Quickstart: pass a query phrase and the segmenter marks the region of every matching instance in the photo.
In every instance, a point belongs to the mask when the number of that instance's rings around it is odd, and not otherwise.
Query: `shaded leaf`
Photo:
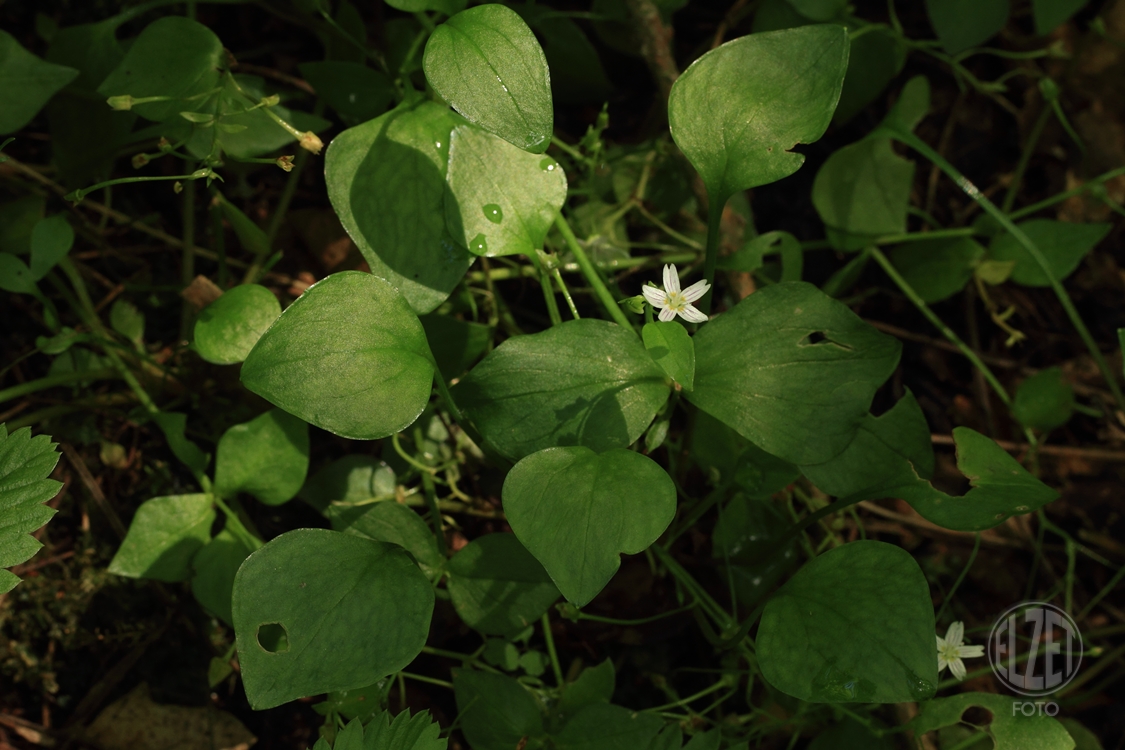
[[[562,594],[579,607],[589,603],[604,587],[620,567],[620,554],[637,554],[654,542],[673,520],[676,504],[675,484],[657,463],[640,454],[618,448],[598,455],[586,447],[548,448],[524,458],[509,472],[503,487],[504,510],[508,521],[519,540],[541,562]]]
[[[971,47],[977,46],[985,42],[1002,29],[1007,23],[1009,11],[1009,0],[926,0],[926,9],[932,26],[945,51],[955,55]]]
[[[1082,259],[1104,238],[1111,228],[1111,224],[1078,224],[1045,219],[1033,219],[1017,225],[1037,247],[1045,258],[1055,279],[1061,281],[1068,277],[1078,266]],[[1026,286],[1043,287],[1050,285],[1050,280],[1022,245],[1011,234],[1003,233],[994,239],[989,249],[989,258],[1000,261],[1016,261],[1010,277],[1013,282]]]
[[[370,505],[363,514],[346,526],[346,531],[369,539],[397,544],[410,553],[428,578],[435,580],[442,574],[445,561],[438,548],[434,534],[414,510],[398,503],[385,501]]]
[[[170,582],[187,580],[191,575],[193,558],[211,539],[210,529],[215,517],[212,495],[204,493],[153,498],[141,504],[132,521],[126,536],[108,568],[109,573],[134,578],[144,578]]]
[[[665,322],[646,323],[642,331],[642,338],[647,351],[666,374],[689,392],[693,389],[695,369],[695,355],[693,342],[683,325],[675,321]]]
[[[208,611],[229,625],[233,623],[231,604],[233,587],[236,574],[243,561],[253,551],[228,529],[224,528],[201,549],[196,553],[192,561],[193,574],[191,581],[192,591],[198,602]]]
[[[0,135],[18,131],[30,122],[54,94],[78,76],[78,71],[73,68],[46,62],[24,49],[14,37],[6,31],[0,30],[0,90],[4,91],[4,106],[0,112]]]
[[[934,694],[937,677],[934,615],[927,580],[913,557],[900,547],[878,541],[857,541],[829,550],[804,565],[767,603],[758,629],[757,646],[763,677],[774,687],[790,695],[811,702],[899,702],[924,700]]]
[[[217,364],[232,364],[244,361],[255,344],[281,314],[281,307],[275,295],[268,289],[259,285],[247,284],[235,287],[225,292],[201,312],[194,326],[194,347],[204,360]]]
[[[406,666],[418,655],[427,638],[434,601],[432,586],[401,547],[322,529],[302,529],[282,534],[248,557],[236,575],[233,598],[233,611],[239,659],[248,701],[257,711],[317,693],[363,687]],[[280,644],[266,640],[266,635],[279,629],[285,638]]]
[[[946,299],[961,291],[971,279],[985,253],[985,249],[972,238],[953,238],[906,243],[895,248],[890,255],[893,264],[903,277],[925,302],[932,303]]]
[[[346,438],[374,439],[388,436],[413,423],[429,401],[434,369],[423,328],[405,300],[387,281],[362,272],[348,271],[332,275],[313,286],[297,299],[259,340],[245,360],[241,373],[242,382],[252,391],[307,422]]]
[[[1060,427],[1068,421],[1074,411],[1075,397],[1073,388],[1063,375],[1062,370],[1057,367],[1051,367],[1040,371],[1023,381],[1018,387],[1013,401],[1012,414],[1024,426],[1039,430],[1046,431]]]
[[[516,679],[502,675],[463,669],[454,671],[453,680],[457,706],[461,716],[461,729],[473,750],[511,750],[527,739],[525,750],[542,748],[545,732],[538,702]]]
[[[70,250],[74,241],[74,231],[65,214],[57,214],[36,222],[31,234],[30,243],[31,254],[30,267],[32,277],[37,281],[43,278]]]
[[[1012,711],[1013,699],[1009,696],[988,693],[972,692],[926,701],[920,705],[921,711],[918,717],[911,723],[911,727],[918,735],[941,728],[959,724],[965,711],[974,706],[986,709],[992,714],[992,720],[984,729],[993,741],[995,750],[1071,750],[1076,744],[1063,725],[1057,720],[1046,715],[1023,716],[1022,711]]]
[[[308,468],[309,456],[308,425],[300,419],[279,409],[273,409],[246,423],[232,426],[222,436],[217,446],[214,491],[222,497],[233,497],[240,492],[247,492],[268,505],[278,505],[294,497],[304,484]]]
[[[5,569],[22,563],[31,558],[43,544],[29,535],[44,525],[57,511],[44,504],[59,492],[63,483],[47,478],[58,462],[59,454],[49,436],[43,435],[31,436],[31,429],[26,427],[9,434],[5,425],[0,423],[0,594],[6,593],[16,586],[20,580],[16,575]]]
[[[858,249],[868,244],[874,236],[903,233],[906,229],[906,215],[914,171],[914,164],[894,154],[889,138],[868,138],[839,149],[828,158],[817,174],[813,187],[812,200],[820,217],[828,227],[849,236],[832,242],[839,249]]]

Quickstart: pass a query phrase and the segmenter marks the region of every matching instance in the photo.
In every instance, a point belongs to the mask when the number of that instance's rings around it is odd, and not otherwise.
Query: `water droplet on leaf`
[[[469,243],[469,250],[475,254],[484,255],[487,253],[487,244],[485,235],[481,233],[475,236]]]
[[[549,157],[544,157],[539,163],[540,168],[545,171],[553,171],[557,167],[557,163],[553,159]]]
[[[486,218],[491,222],[495,224],[500,224],[503,220],[503,213],[502,208],[497,204],[492,203],[482,206],[482,210]]]

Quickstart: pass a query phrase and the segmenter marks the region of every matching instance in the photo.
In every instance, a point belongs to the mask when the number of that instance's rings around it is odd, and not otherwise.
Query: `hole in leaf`
[[[836,341],[832,339],[822,331],[813,331],[806,335],[797,345],[800,346],[831,345],[844,350],[850,351],[854,348],[849,345]]]
[[[259,626],[256,637],[259,644],[264,650],[270,653],[283,653],[288,651],[289,647],[287,632],[285,628],[279,623],[266,623]]]
[[[977,727],[982,727],[990,725],[993,720],[993,713],[986,708],[978,706],[970,706],[961,714],[961,721]]]

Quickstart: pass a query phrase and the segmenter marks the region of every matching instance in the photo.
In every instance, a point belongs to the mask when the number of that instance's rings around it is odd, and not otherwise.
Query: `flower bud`
[[[159,140],[157,146],[162,153],[166,153],[172,150],[172,144],[166,139],[168,138],[162,136]]]
[[[173,189],[174,193],[178,194],[182,193],[183,189],[183,184],[179,181],[175,181],[173,185]]]
[[[275,163],[279,167],[286,172],[292,172],[294,165],[294,157],[291,155],[287,155],[278,157]]]
[[[314,154],[319,154],[323,147],[323,143],[319,137],[314,133],[310,131],[306,131],[300,135],[299,143],[300,147]]]
[[[148,164],[150,160],[147,154],[143,153],[139,153],[132,157],[132,165],[134,169],[139,169]]]
[[[129,95],[110,96],[107,100],[108,105],[115,110],[124,111],[131,110],[135,100]]]
[[[261,106],[266,107],[272,107],[278,105],[280,101],[280,95],[274,94],[269,96],[263,97],[261,101]]]

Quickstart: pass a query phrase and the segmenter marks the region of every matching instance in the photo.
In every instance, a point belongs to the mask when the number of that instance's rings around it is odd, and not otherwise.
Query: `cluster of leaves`
[[[596,128],[581,145],[546,156],[555,131],[551,61],[590,44],[576,25],[552,27],[536,10],[411,0],[391,4],[422,18],[409,49],[389,61],[347,29],[351,5],[293,4],[378,61],[381,71],[336,59],[300,69],[346,125],[323,157],[327,198],[371,272],[341,271],[312,286],[284,310],[259,276],[277,260],[272,238],[212,186],[215,207],[255,258],[245,283],[220,292],[192,324],[192,350],[209,364],[238,367],[240,383],[275,407],[222,433],[212,458],[186,435],[187,414],[159,409],[134,376],[120,340],[143,352],[144,319],[128,302],[115,305],[106,329],[69,254],[75,234],[63,213],[34,220],[25,261],[0,252],[0,287],[38,300],[51,335],[40,342],[60,383],[113,375],[124,378],[200,490],[148,499],[137,511],[109,570],[119,576],[188,583],[200,606],[233,629],[242,685],[255,710],[327,692],[325,747],[421,750],[446,746],[428,716],[380,713],[392,683],[425,649],[438,596],[486,640],[451,676],[461,731],[474,749],[651,747],[698,750],[750,747],[745,728],[682,726],[611,703],[616,677],[611,661],[564,679],[550,632],[551,607],[573,619],[608,586],[625,556],[643,553],[672,580],[706,637],[731,656],[717,689],[735,691],[747,671],[781,694],[811,704],[923,702],[917,733],[955,725],[969,705],[993,709],[997,747],[1073,748],[1069,729],[1051,717],[1006,716],[992,695],[939,697],[934,608],[926,578],[914,557],[900,546],[864,538],[824,551],[793,570],[794,543],[816,520],[862,501],[894,496],[945,530],[980,532],[1041,508],[1059,496],[992,440],[966,426],[954,429],[958,467],[972,487],[959,498],[933,485],[935,459],[926,418],[910,391],[882,415],[870,412],[876,394],[900,364],[901,344],[860,319],[841,298],[873,259],[922,311],[969,285],[1052,287],[1069,313],[1074,309],[1061,283],[1111,228],[1030,218],[996,207],[912,132],[930,108],[926,78],[908,80],[881,125],[822,164],[811,193],[830,247],[855,256],[820,288],[802,280],[802,244],[784,231],[754,237],[722,259],[718,253],[724,207],[745,191],[789,177],[805,162],[793,146],[810,143],[872,102],[901,70],[911,43],[897,26],[868,25],[834,0],[767,0],[758,7],[753,32],[703,54],[672,84],[666,105],[670,138],[702,180],[709,210],[706,243],[690,256],[710,288],[717,269],[756,273],[763,286],[700,325],[653,319],[651,305],[609,287],[591,230],[596,200],[576,201],[573,185],[602,144]],[[20,83],[0,133],[17,131],[46,105],[61,167],[74,183],[108,176],[116,148],[157,141],[158,153],[137,155],[135,168],[169,155],[193,166],[185,175],[109,179],[67,194],[77,202],[96,187],[155,179],[213,181],[227,161],[294,162],[266,156],[293,142],[316,154],[327,119],[283,107],[259,79],[238,74],[215,33],[188,17],[166,16],[148,24],[125,49],[115,33],[136,11],[55,32],[45,62],[1,34],[0,77]],[[47,438],[21,430],[0,438],[0,560],[8,568],[35,552],[27,533],[46,523],[55,455]],[[466,320],[466,275],[477,260],[488,285],[494,280],[488,260],[522,257],[505,270],[539,279],[551,326],[492,344],[501,313],[487,326]],[[966,184],[987,215],[972,227],[911,234],[906,229],[914,165],[893,150],[894,141],[911,147]],[[512,531],[480,535],[452,553],[445,531],[449,503],[480,511],[456,486],[461,471],[485,464],[502,471],[502,512]],[[1007,2],[927,1],[927,11],[947,61],[990,38],[1007,21]],[[1031,443],[1069,419],[1075,397],[1057,370],[1043,370],[1012,397],[997,383],[998,395]],[[677,562],[671,547],[716,504],[721,510],[711,541],[731,584],[730,608],[721,604]],[[310,425],[349,440],[389,440],[402,472],[419,479],[421,497],[406,497],[394,468],[357,454],[342,458],[310,477]],[[265,541],[241,511],[240,495],[274,507],[299,498],[321,511],[332,528],[298,528]],[[670,424],[681,413],[690,423],[679,444],[710,477],[711,494],[680,506]],[[790,524],[769,497],[799,482],[836,501]],[[108,150],[67,156],[68,129],[89,110]],[[72,329],[37,283],[61,274],[71,283],[81,330]],[[608,321],[580,312],[558,270],[573,263]],[[1040,33],[1062,23],[1077,7],[1045,0],[1034,5]],[[548,653],[518,649],[540,625]],[[672,309],[679,281],[671,265],[662,297]],[[1117,396],[1116,380],[1094,345],[1090,350]],[[870,742],[882,731],[870,721],[856,730]],[[556,284],[574,319],[561,320]],[[781,255],[780,276],[764,259]],[[540,680],[550,662],[556,685]]]

